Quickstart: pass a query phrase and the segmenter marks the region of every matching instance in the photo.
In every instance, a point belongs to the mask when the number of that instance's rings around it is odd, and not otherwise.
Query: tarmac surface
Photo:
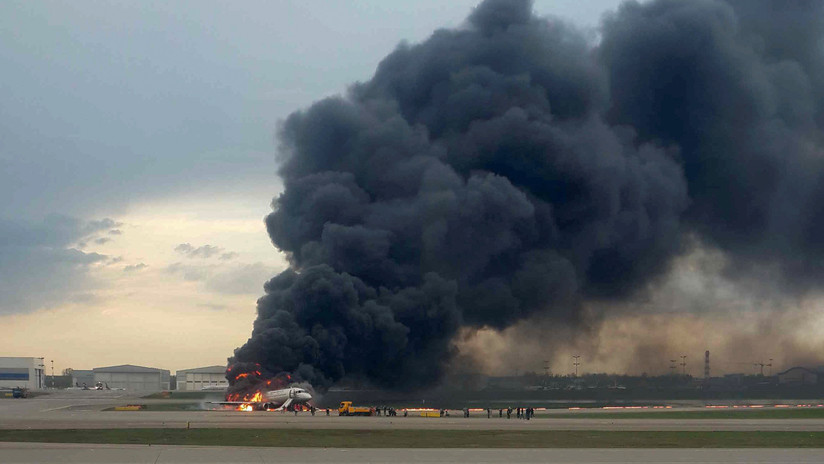
[[[454,412],[450,417],[427,418],[411,415],[407,417],[339,417],[334,411],[329,417],[320,411],[314,416],[304,412],[296,416],[292,413],[255,411],[245,412],[231,410],[177,411],[102,411],[109,407],[134,403],[149,404],[170,404],[176,400],[149,400],[118,391],[67,391],[26,399],[0,399],[0,429],[99,429],[122,428],[252,428],[359,429],[432,429],[471,430],[638,430],[663,431],[668,430],[693,431],[824,431],[824,419],[614,419],[553,417],[551,413],[542,414],[530,421],[494,417],[488,420],[485,413],[475,413],[469,420]]]
[[[54,462],[69,463],[182,463],[187,462],[210,463],[361,463],[459,463],[470,462],[478,464],[512,462],[527,463],[703,463],[821,463],[823,450],[817,449],[571,449],[430,449],[420,450],[398,449],[266,448],[123,445],[84,445],[29,443],[0,443],[0,461],[5,464]]]

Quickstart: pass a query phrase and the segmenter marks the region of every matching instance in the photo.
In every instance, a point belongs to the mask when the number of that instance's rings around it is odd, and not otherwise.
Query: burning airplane
[[[313,398],[307,388],[291,384],[292,376],[288,374],[283,374],[275,376],[265,376],[260,369],[260,365],[256,364],[250,370],[238,371],[231,367],[227,369],[227,378],[232,379],[236,388],[226,394],[225,402],[213,402],[213,404],[228,405],[242,411],[264,410],[268,411],[275,410],[284,410],[305,405]]]
[[[238,410],[245,411],[264,410],[268,411],[275,410],[286,410],[292,407],[306,404],[312,399],[312,395],[305,389],[296,387],[291,387],[282,389],[263,391],[258,391],[249,396],[245,396],[238,401],[231,401],[215,402],[217,404],[234,406]]]

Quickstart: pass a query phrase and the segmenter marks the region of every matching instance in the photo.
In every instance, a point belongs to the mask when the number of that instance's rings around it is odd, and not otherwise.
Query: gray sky
[[[0,175],[0,192],[7,200],[0,211],[5,216],[39,220],[47,213],[115,215],[134,202],[184,193],[218,194],[229,191],[265,198],[274,192],[273,131],[279,118],[328,94],[341,92],[350,83],[368,78],[381,58],[403,40],[420,41],[438,27],[458,27],[477,0],[403,2],[374,1],[274,2],[3,2],[0,8],[0,58],[6,64],[0,86],[0,157],[5,168]],[[553,13],[592,27],[603,10],[616,1],[558,2],[537,2],[539,13]]]
[[[247,338],[263,282],[283,267],[283,259],[270,244],[261,220],[279,189],[274,160],[276,123],[293,111],[370,77],[380,60],[401,41],[420,42],[439,27],[459,27],[478,0],[400,2],[383,0],[319,1],[34,2],[6,0],[0,8],[0,154],[0,322],[18,334],[0,343],[0,351],[18,355],[55,357],[56,366],[86,368],[107,363],[142,363],[175,369],[219,363]],[[536,1],[535,11],[567,18],[583,27],[594,28],[603,12],[618,5],[617,0]],[[161,361],[145,344],[171,339],[178,358]],[[174,251],[187,242],[192,250],[209,245],[220,252],[189,254]],[[160,323],[177,319],[189,332]],[[87,344],[97,338],[105,348],[94,352]],[[75,339],[64,333],[66,324],[77,326]]]

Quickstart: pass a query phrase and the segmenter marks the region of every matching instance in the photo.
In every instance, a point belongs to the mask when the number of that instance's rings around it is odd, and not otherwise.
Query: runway
[[[500,430],[605,430],[670,431],[824,431],[824,419],[611,419],[554,417],[550,414],[541,415],[530,421],[494,417],[489,419],[479,413],[468,419],[458,415],[431,418],[417,417],[338,417],[334,412],[328,417],[323,412],[313,416],[308,413],[293,414],[280,412],[200,411],[102,411],[107,407],[132,403],[153,403],[168,404],[173,400],[146,400],[120,392],[76,392],[68,394],[50,395],[35,398],[15,400],[8,399],[0,400],[0,429],[97,429],[120,428],[251,428],[358,429],[376,430],[399,429]]]
[[[119,445],[81,445],[26,443],[0,443],[0,460],[4,463],[33,463],[50,462],[73,463],[149,463],[164,464],[194,462],[203,463],[380,463],[391,462],[395,464],[416,463],[540,463],[663,463],[821,463],[821,450],[811,449],[554,449],[429,449],[420,450],[400,449],[267,448]]]

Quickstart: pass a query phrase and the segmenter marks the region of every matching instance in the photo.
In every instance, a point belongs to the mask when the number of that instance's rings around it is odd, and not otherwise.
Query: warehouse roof
[[[103,372],[106,373],[159,373],[165,371],[160,369],[126,364],[127,365],[122,365],[94,368],[92,372],[99,373]]]
[[[792,367],[784,371],[777,374],[775,374],[779,376],[784,375],[792,371],[799,370],[812,374],[817,375],[819,375],[819,372],[817,372],[809,368],[798,366],[795,367]]]
[[[195,368],[178,370],[175,374],[179,375],[182,373],[198,373],[225,374],[226,370],[226,366],[217,365],[205,367]]]

